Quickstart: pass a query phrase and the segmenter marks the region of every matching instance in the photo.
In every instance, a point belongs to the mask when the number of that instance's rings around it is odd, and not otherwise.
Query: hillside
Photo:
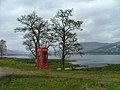
[[[83,51],[87,53],[94,54],[115,54],[119,55],[120,53],[120,42],[112,43],[107,43],[93,42],[82,42],[81,44],[83,48]],[[7,53],[7,55],[28,55],[31,53],[29,52],[22,51],[16,50],[9,50],[8,48]],[[54,51],[53,50],[49,50],[49,55],[53,55],[54,53]]]
[[[28,55],[30,53],[28,52],[16,50],[10,50],[8,49],[7,51],[7,55]]]
[[[94,42],[82,42],[81,44],[83,48],[84,52],[88,52],[92,50],[96,49],[109,45],[111,43],[106,43]]]
[[[105,54],[112,55],[110,54],[120,55],[120,42],[115,42],[117,43],[114,43],[101,47],[100,48],[89,51],[89,53],[96,54]]]

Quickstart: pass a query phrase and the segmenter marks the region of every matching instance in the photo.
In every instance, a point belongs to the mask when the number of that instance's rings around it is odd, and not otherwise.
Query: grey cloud
[[[120,1],[118,0],[34,0],[36,1],[30,0],[0,0],[0,12],[3,12],[1,13],[0,14],[0,38],[2,38],[6,40],[8,45],[10,49],[20,49],[25,47],[22,45],[23,39],[23,33],[14,33],[14,28],[15,28],[20,25],[19,22],[16,21],[16,18],[20,16],[20,15],[29,14],[33,12],[34,11],[36,11],[39,16],[45,18],[45,19],[49,19],[53,17],[59,8],[60,9],[69,9],[74,8],[73,15],[73,17],[72,18],[76,20],[81,20],[84,22],[82,26],[83,30],[82,32],[76,31],[80,42],[83,41],[92,41],[109,42],[113,42],[120,41],[120,22],[119,24],[120,18],[119,16],[120,12]]]
[[[110,6],[108,5],[105,7],[101,5],[101,8],[97,8],[97,7],[94,9],[92,9],[88,8],[89,11],[81,12],[82,14],[79,15],[82,16],[84,22],[83,27],[85,30],[84,29],[83,33],[80,33],[79,31],[78,35],[79,39],[81,39],[83,41],[94,41],[109,42],[115,42],[120,40],[120,35],[119,37],[120,31],[120,26],[119,22],[120,18],[119,16],[120,12],[119,13],[120,9],[119,2],[116,0],[111,0],[111,2]],[[113,4],[112,6],[112,2],[114,2]],[[85,10],[87,10],[86,8]],[[78,19],[78,16],[77,17]],[[82,37],[84,38],[81,38]]]

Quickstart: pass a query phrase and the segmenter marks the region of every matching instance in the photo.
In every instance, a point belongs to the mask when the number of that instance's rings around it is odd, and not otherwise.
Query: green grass
[[[35,61],[31,59],[27,59],[13,58],[0,58],[0,67],[8,67],[15,68],[23,70],[38,70],[34,67],[37,65],[33,62]],[[57,60],[53,59],[55,60],[49,60],[49,69],[54,69],[62,67],[61,66],[61,62],[58,58]],[[66,67],[74,67],[78,65],[73,65],[69,63],[66,63],[65,66]],[[65,61],[67,62],[69,61]]]
[[[120,65],[109,65],[104,67],[96,68],[88,68],[80,70],[59,70],[55,69],[60,67],[60,60],[49,60],[49,70],[39,69],[35,67],[34,60],[30,59],[26,59],[10,58],[0,58],[0,67],[4,68],[7,71],[12,72],[10,75],[0,78],[0,90],[120,90]],[[75,67],[74,65],[67,63],[68,61],[65,63],[65,67]]]

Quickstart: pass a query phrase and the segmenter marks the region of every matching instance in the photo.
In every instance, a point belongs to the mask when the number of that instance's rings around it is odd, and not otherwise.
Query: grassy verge
[[[120,65],[109,65],[105,67],[97,68],[88,68],[80,70],[59,70],[55,69],[60,67],[60,60],[49,60],[49,70],[39,69],[36,68],[33,60],[29,59],[25,59],[9,58],[0,58],[0,67],[3,67],[6,71],[13,72],[8,76],[7,76],[0,78],[0,90],[120,90]],[[65,67],[75,67],[75,66],[66,62]]]

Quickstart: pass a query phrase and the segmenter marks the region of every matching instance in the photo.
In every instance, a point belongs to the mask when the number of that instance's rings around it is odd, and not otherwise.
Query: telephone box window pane
[[[40,52],[38,52],[38,59],[40,59]]]
[[[46,58],[47,54],[47,52],[45,52],[43,53],[44,57],[44,61],[42,62],[46,63],[47,56]]]

